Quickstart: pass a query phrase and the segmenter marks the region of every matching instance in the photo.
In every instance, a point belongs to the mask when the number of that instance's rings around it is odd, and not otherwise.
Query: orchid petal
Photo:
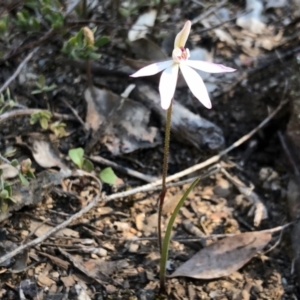
[[[215,64],[210,62],[202,61],[187,60],[185,63],[187,65],[198,70],[199,70],[210,73],[216,73],[229,72],[233,72],[237,70],[229,67],[227,67],[221,64]]]
[[[160,62],[148,65],[148,66],[142,68],[130,76],[133,77],[138,77],[149,76],[154,75],[169,67],[173,64],[173,60],[169,60],[169,61]]]
[[[174,48],[179,48],[184,47],[188,38],[191,28],[191,21],[186,21],[186,22],[183,28],[177,35],[175,39],[174,46]]]
[[[179,67],[180,66],[176,63],[170,67],[166,69],[165,70],[162,74],[160,80],[159,86],[159,90],[161,98],[161,105],[164,110],[168,109],[174,95],[177,82]]]
[[[187,65],[185,64],[180,64],[180,69],[185,79],[188,86],[193,94],[205,107],[210,108],[212,107],[210,99],[205,85],[202,79],[198,73]]]

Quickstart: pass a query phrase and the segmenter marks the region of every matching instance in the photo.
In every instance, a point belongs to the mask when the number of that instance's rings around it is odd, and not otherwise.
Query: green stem
[[[167,227],[163,241],[161,256],[160,267],[160,292],[163,293],[165,292],[165,282],[166,266],[168,258],[168,253],[171,236],[172,230],[174,223],[179,211],[183,204],[185,200],[194,187],[199,183],[200,177],[195,180],[185,192],[184,194],[176,206],[174,210],[168,223]]]
[[[162,175],[162,190],[159,198],[158,211],[158,241],[159,245],[160,253],[162,252],[162,230],[161,226],[162,212],[163,205],[166,192],[167,188],[166,187],[166,180],[168,169],[169,148],[170,140],[171,119],[172,113],[172,101],[167,111],[166,123],[165,128],[164,150],[163,166]]]

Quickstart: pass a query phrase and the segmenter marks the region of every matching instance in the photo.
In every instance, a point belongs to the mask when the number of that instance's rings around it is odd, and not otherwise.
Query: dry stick
[[[25,108],[27,109],[12,110],[14,111],[7,112],[0,115],[0,124],[11,118],[17,117],[20,116],[28,116],[34,113],[47,112],[49,111],[47,110],[39,109],[35,109]],[[70,120],[72,121],[77,120],[72,116],[64,114],[54,113],[53,113],[53,116],[56,118],[64,120]]]
[[[13,74],[13,75],[8,78],[8,79],[3,85],[0,89],[0,95],[11,83],[11,82],[15,80],[15,78],[16,78],[27,63],[37,51],[39,48],[37,47],[26,56],[26,57],[20,64],[16,70]]]
[[[106,159],[100,156],[90,156],[89,159],[95,162],[106,165],[112,167],[117,170],[125,174],[129,175],[147,182],[152,182],[158,179],[154,177],[147,175],[144,174],[126,167],[120,166],[120,165],[116,163]]]
[[[259,130],[269,122],[280,110],[288,101],[282,101],[276,109],[254,129],[252,131],[245,135],[229,147],[223,151],[218,155],[214,156],[206,161],[202,163],[196,165],[183,171],[173,175],[166,178],[166,182],[185,176],[200,169],[217,162],[223,156],[232,150],[239,146],[250,138]],[[0,264],[9,259],[10,259],[25,250],[29,248],[37,245],[42,242],[53,234],[66,227],[72,222],[77,219],[90,210],[99,202],[100,198],[96,197],[86,206],[78,212],[65,221],[50,230],[44,235],[33,240],[17,248],[4,256],[0,257]],[[114,194],[104,198],[103,201],[107,202],[112,200],[129,196],[139,192],[145,192],[150,191],[154,188],[161,184],[161,179],[151,184],[146,185],[127,191]],[[83,171],[79,171],[83,174]]]
[[[62,99],[62,100],[66,106],[70,109],[78,121],[83,127],[87,132],[87,125],[82,119],[79,115],[77,111],[64,99]]]
[[[0,160],[1,160],[7,164],[11,164],[11,163],[8,159],[1,155],[1,152],[0,155]]]
[[[292,153],[287,144],[285,135],[280,131],[277,132],[277,133],[283,149],[285,154],[288,159],[289,162],[293,169],[295,175],[300,176],[300,172],[299,170],[293,154]]]
[[[226,4],[227,0],[224,0],[222,1],[216,5],[206,10],[205,11],[204,13],[195,18],[191,21],[193,26],[194,23],[195,24],[208,17],[208,16],[216,11],[216,9],[220,8]]]

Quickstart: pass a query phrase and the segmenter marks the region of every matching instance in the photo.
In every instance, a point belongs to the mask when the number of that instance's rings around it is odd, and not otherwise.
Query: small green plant
[[[78,168],[84,170],[88,172],[92,172],[94,169],[93,163],[91,161],[84,158],[84,150],[81,148],[76,148],[74,149],[70,149],[68,153],[68,155],[73,162],[74,163],[76,164]]]
[[[11,185],[7,182],[2,180],[2,170],[0,170],[0,213],[3,212],[7,211],[9,204],[9,202],[15,202],[12,197],[12,189]]]
[[[47,5],[48,6],[43,7],[41,11],[44,16],[45,19],[50,23],[52,28],[55,29],[59,29],[63,27],[64,23],[64,16],[62,13],[62,12],[54,10],[54,9]]]
[[[39,122],[41,127],[45,130],[48,129],[49,123],[50,118],[51,120],[52,115],[50,111],[42,111],[34,113],[31,115],[30,124],[37,124],[35,123]]]
[[[100,178],[102,182],[112,185],[116,184],[118,179],[118,178],[112,169],[112,168],[109,167],[104,169],[99,173],[99,178]]]
[[[37,31],[40,29],[40,25],[38,20],[29,13],[28,10],[24,9],[23,10],[17,13],[15,22],[18,27],[23,31]]]
[[[8,89],[7,88],[5,96],[4,93],[0,94],[0,114],[1,114],[8,109],[13,107],[16,106],[16,101],[11,98],[10,90]]]
[[[38,89],[32,91],[31,94],[35,94],[46,93],[54,90],[57,86],[55,84],[49,85],[51,86],[46,85],[46,80],[44,76],[42,75],[40,75],[37,82],[35,82],[35,84]]]
[[[24,160],[20,163],[15,159],[8,163],[8,167],[10,168],[10,172],[13,171],[13,177],[18,176],[22,186],[28,186],[29,184],[28,180],[26,178],[31,179],[35,178],[34,174],[34,170],[31,167],[31,161],[30,159],[26,159]],[[15,202],[13,198],[12,184],[9,182],[3,179],[4,169],[0,169],[0,212],[5,212],[8,208],[10,202]]]
[[[50,125],[50,129],[55,135],[55,136],[59,138],[60,137],[65,137],[67,134],[66,129],[65,131],[66,124],[62,122],[58,121],[56,122],[55,122]]]
[[[42,18],[49,22],[51,27],[54,29],[59,29],[63,27],[65,18],[62,12],[63,5],[59,2],[61,1],[53,0],[25,0],[25,6],[31,9],[32,10],[39,11]]]
[[[104,36],[99,38],[94,42],[94,35],[96,28],[92,29],[92,30],[86,27],[82,28],[64,44],[62,51],[63,53],[76,60],[81,59],[98,59],[102,56],[96,52],[98,48],[104,45],[109,42],[109,38]]]
[[[20,175],[24,177],[25,176],[27,178],[34,179],[35,177],[34,173],[34,169],[31,168],[32,164],[31,160],[30,159],[26,159],[22,161],[21,160],[20,166],[20,170],[21,174],[18,176],[23,184],[23,180],[21,179]],[[13,162],[12,163],[13,165]]]

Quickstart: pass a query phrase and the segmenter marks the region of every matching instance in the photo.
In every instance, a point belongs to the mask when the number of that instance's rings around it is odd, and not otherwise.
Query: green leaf
[[[34,174],[30,169],[26,174],[27,177],[33,179],[35,178],[35,175]]]
[[[19,163],[17,159],[13,159],[11,162],[11,164],[14,168],[15,167],[19,166]]]
[[[43,117],[41,118],[40,119],[40,124],[41,126],[45,131],[48,127],[48,119]]]
[[[74,149],[70,149],[68,153],[68,155],[73,162],[74,163],[76,164],[78,168],[82,169],[83,164],[83,160],[84,150],[81,148],[76,148]]]
[[[101,55],[94,52],[91,52],[89,55],[90,58],[93,59],[97,60],[98,59],[102,56]]]
[[[110,42],[110,38],[106,36],[103,36],[97,39],[96,40],[94,44],[96,47],[101,47],[105,45]]]
[[[38,82],[36,84],[39,88],[43,88],[45,86],[46,82],[44,75],[40,75],[38,79]]]
[[[167,265],[169,247],[171,236],[173,226],[176,218],[179,212],[179,211],[189,194],[192,190],[198,183],[200,179],[200,177],[193,181],[193,182],[185,192],[182,197],[179,201],[175,208],[167,225],[167,227],[163,241],[161,257],[160,264],[160,280],[161,282],[165,280],[166,265]]]
[[[56,84],[52,84],[51,86],[45,86],[43,89],[44,92],[48,92],[52,91],[57,87]]]
[[[94,170],[94,166],[92,162],[90,160],[84,159],[83,160],[82,169],[90,173],[91,172]]]
[[[21,182],[22,185],[24,186],[28,186],[29,184],[28,180],[27,180],[23,174],[19,173],[19,178]]]
[[[3,200],[4,201],[0,201],[0,212],[6,212],[8,208],[8,205],[7,201]]]
[[[40,118],[40,113],[38,112],[36,113],[31,114],[30,123],[32,125],[38,122]]]
[[[99,175],[99,178],[105,183],[112,185],[116,184],[118,178],[115,174],[112,168],[109,167],[102,170]]]
[[[9,192],[8,191],[4,189],[4,191],[3,189],[0,193],[0,197],[1,199],[5,199],[9,198]]]
[[[31,93],[32,95],[39,94],[43,92],[42,90],[33,90]]]
[[[126,18],[130,16],[131,13],[129,12],[131,11],[122,7],[119,8],[119,13],[124,17]]]

